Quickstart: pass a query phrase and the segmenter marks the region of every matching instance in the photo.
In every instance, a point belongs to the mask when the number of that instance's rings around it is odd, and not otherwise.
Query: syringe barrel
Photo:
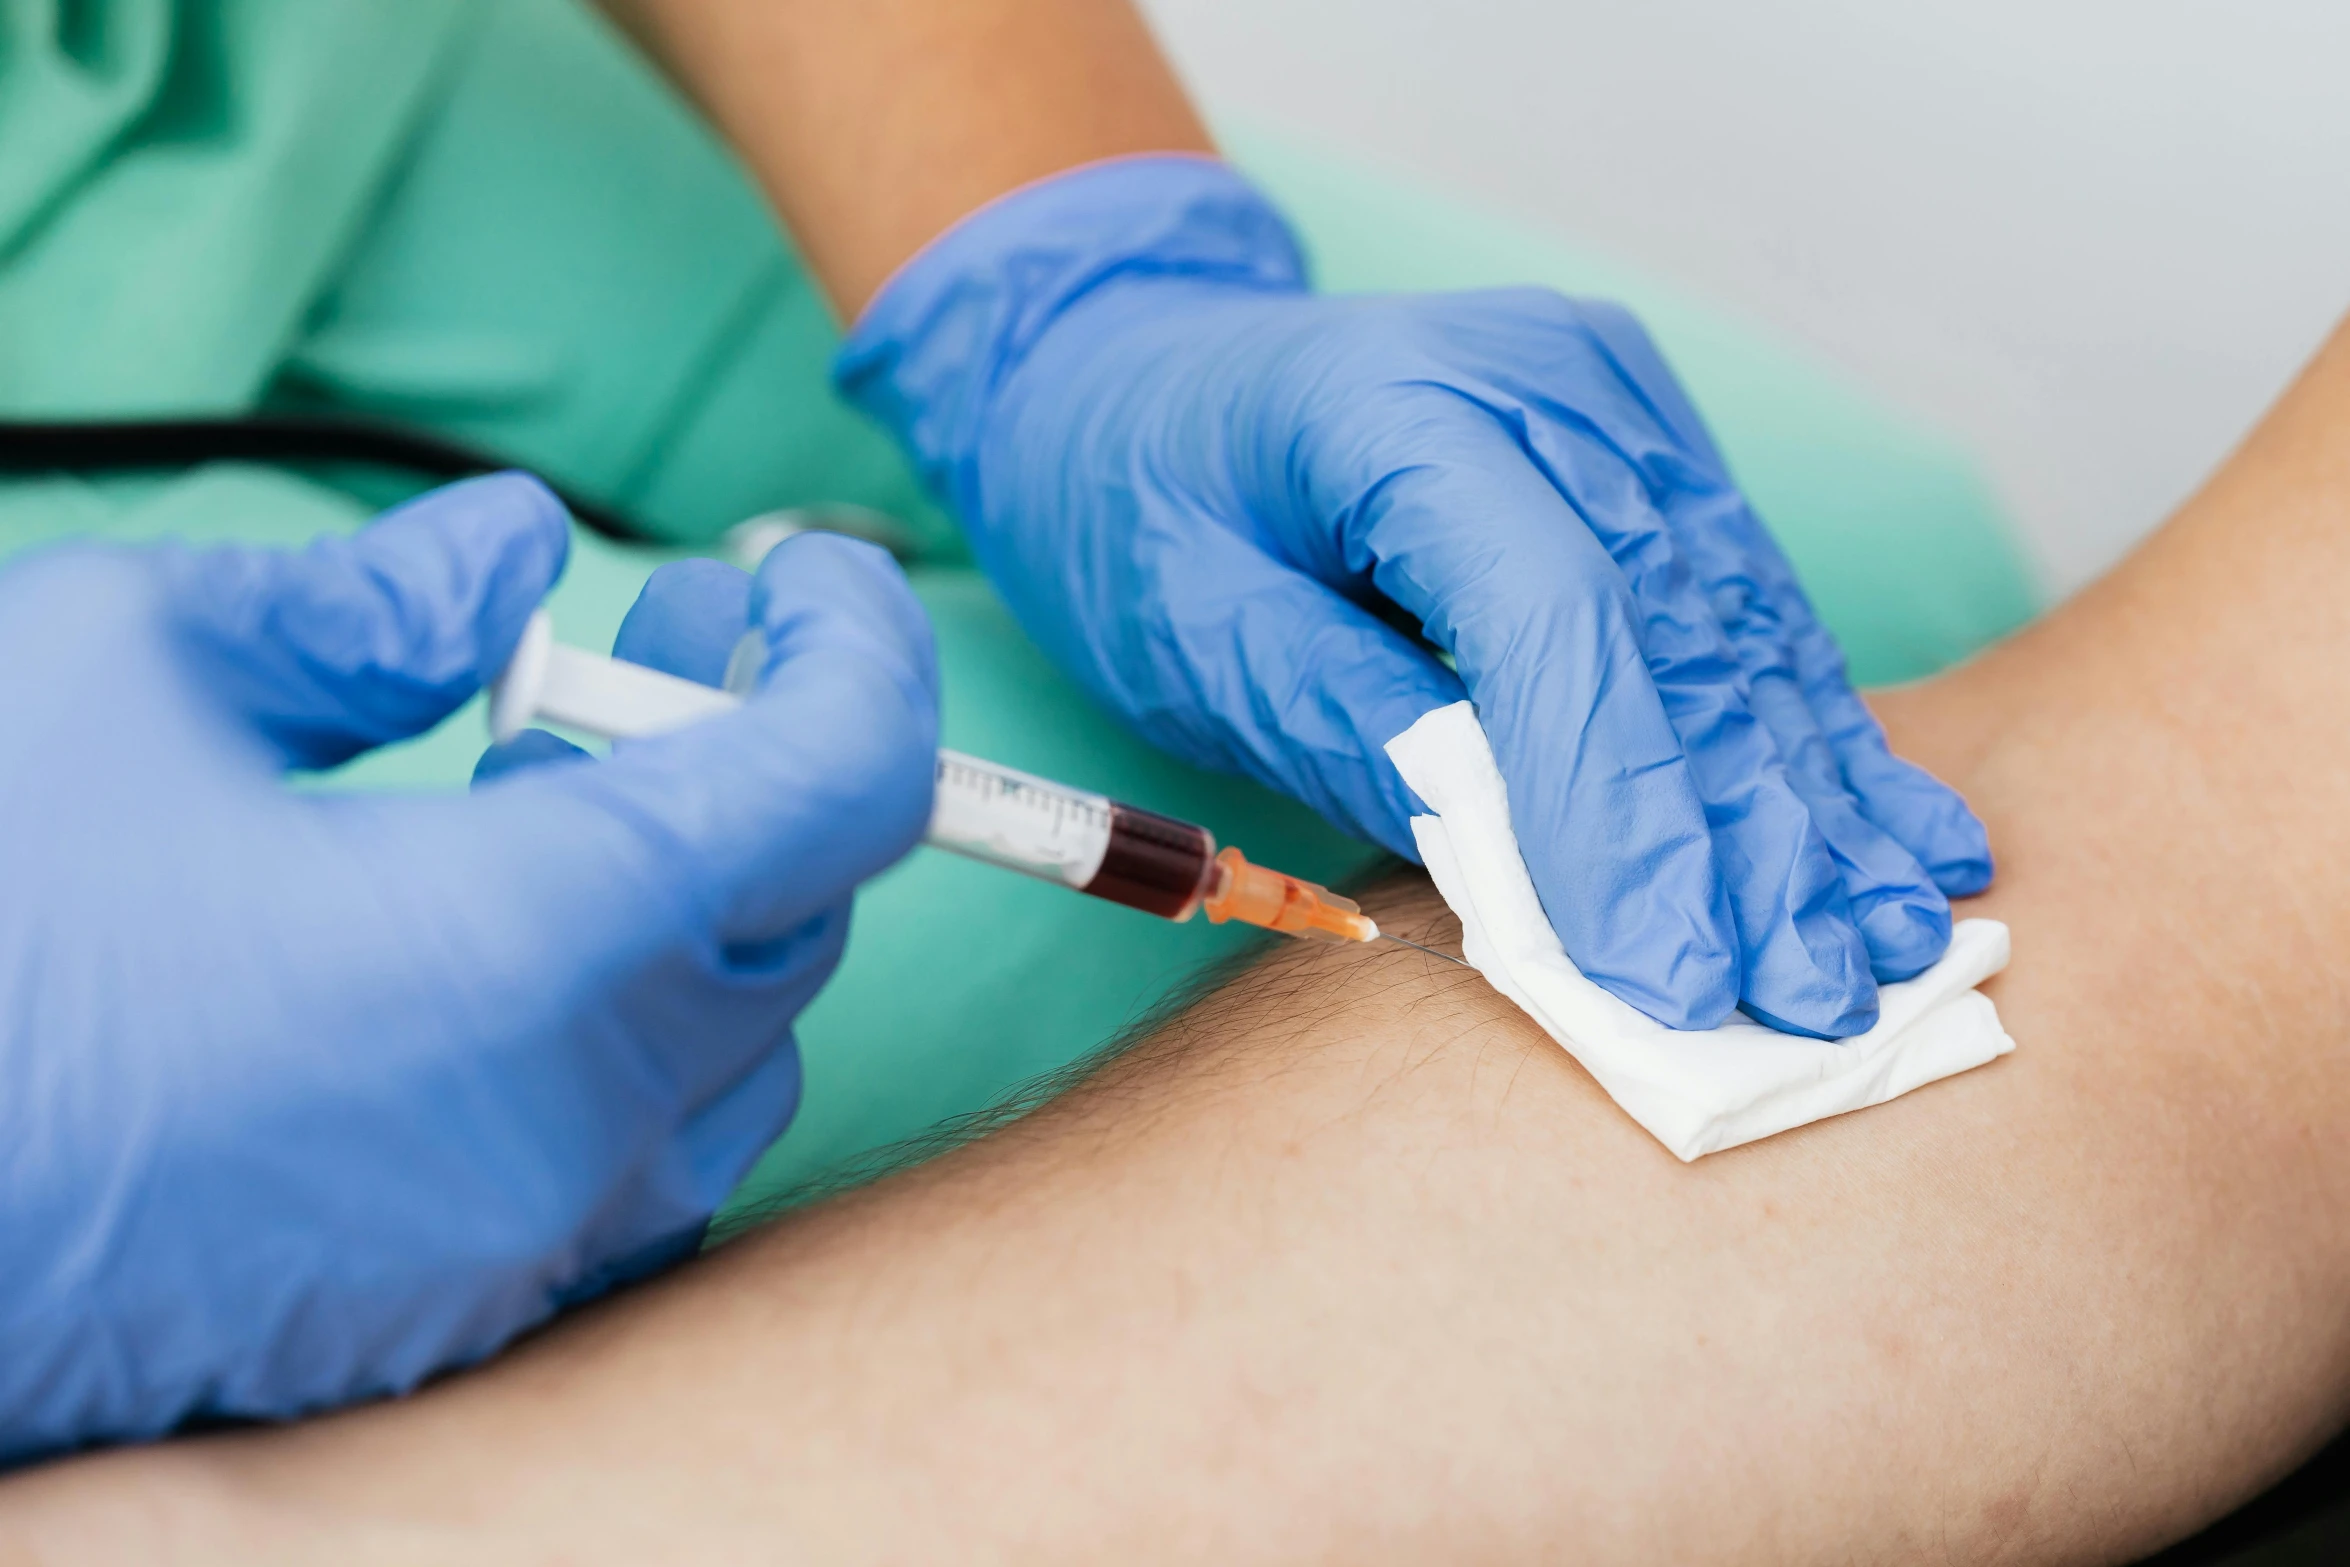
[[[955,751],[941,750],[938,758],[934,811],[926,839],[930,844],[1177,921],[1190,917],[1208,891],[1214,868],[1215,840],[1205,829]]]
[[[1111,842],[1114,805],[1108,798],[944,748],[937,755],[934,810],[925,840],[932,845],[1082,891],[1098,875]]]

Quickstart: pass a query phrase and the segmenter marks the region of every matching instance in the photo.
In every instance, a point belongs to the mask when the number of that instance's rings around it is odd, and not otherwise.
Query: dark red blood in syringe
[[[1215,844],[1212,835],[1200,827],[1114,802],[1109,843],[1097,874],[1082,890],[1086,893],[1170,919],[1181,919],[1205,895],[1214,864]]]

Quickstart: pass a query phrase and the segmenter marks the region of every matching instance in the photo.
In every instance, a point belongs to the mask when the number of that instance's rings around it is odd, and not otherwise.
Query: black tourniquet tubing
[[[405,426],[335,417],[262,414],[236,417],[113,421],[0,422],[0,473],[91,472],[173,469],[216,461],[276,463],[343,463],[403,471],[444,482],[518,466],[466,445]],[[575,520],[594,532],[623,543],[660,542],[625,515],[551,485]]]

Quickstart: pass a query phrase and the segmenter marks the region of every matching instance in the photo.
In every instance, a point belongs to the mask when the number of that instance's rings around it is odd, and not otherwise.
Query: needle
[[[1424,946],[1388,932],[1381,932],[1382,939],[1392,941],[1441,960],[1464,967],[1474,967],[1463,960]]]

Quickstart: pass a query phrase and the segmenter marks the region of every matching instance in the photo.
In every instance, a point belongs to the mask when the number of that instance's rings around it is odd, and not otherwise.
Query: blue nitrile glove
[[[1108,705],[1176,754],[1280,787],[1407,857],[1412,800],[1382,745],[1433,707],[1471,696],[1506,776],[1516,834],[1547,912],[1577,965],[1619,995],[1674,1027],[1710,1027],[1739,1005],[1783,1026],[1840,1038],[1875,1020],[1875,982],[1918,973],[1946,948],[1951,896],[1986,886],[1991,865],[1983,830],[1955,794],[1892,755],[1780,554],[1738,493],[1697,416],[1637,323],[1620,310],[1532,289],[1418,297],[1315,298],[1291,235],[1264,199],[1220,162],[1173,156],[1122,160],[1065,173],[980,210],[915,258],[873,301],[836,366],[843,390],[895,430],[964,521],[977,556],[1033,637]],[[1384,594],[1456,660],[1458,674],[1373,611]]]
[[[412,1386],[434,1370],[482,1357],[562,1304],[693,1249],[710,1212],[793,1114],[801,1080],[791,1023],[837,961],[854,886],[908,849],[927,819],[935,744],[933,649],[918,605],[883,554],[814,535],[783,545],[759,579],[751,614],[770,644],[766,689],[740,710],[600,762],[533,769],[459,796],[379,796],[289,791],[285,769],[323,766],[433,725],[498,670],[566,556],[566,522],[543,487],[509,475],[437,492],[359,533],[302,552],[68,547],[0,572],[0,1226],[0,1459],[161,1432],[192,1415],[275,1417]]]

